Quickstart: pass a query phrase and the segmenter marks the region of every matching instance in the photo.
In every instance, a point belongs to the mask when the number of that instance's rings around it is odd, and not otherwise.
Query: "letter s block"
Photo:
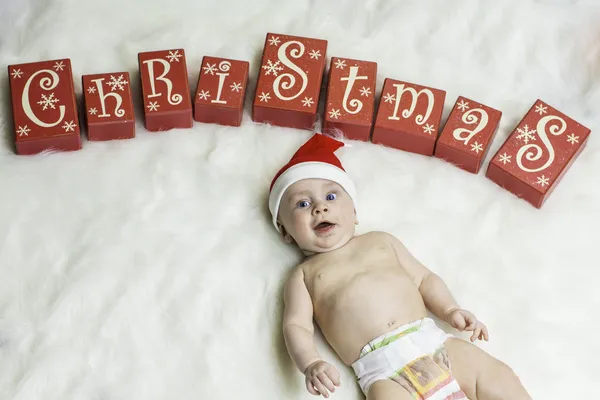
[[[446,92],[441,90],[386,78],[382,89],[380,102],[372,138],[372,143],[379,144],[407,151],[429,156],[433,155],[443,110]]]
[[[28,155],[39,153],[43,151],[71,151],[81,149],[80,131],[74,91],[72,72],[70,58],[13,65],[8,66],[15,134],[15,145],[17,154]]]
[[[586,146],[591,130],[541,100],[537,100],[521,120],[490,161],[486,173],[486,177],[508,191],[530,203],[540,209]]]
[[[317,117],[317,112],[325,63],[327,44],[326,40],[268,33],[266,37],[261,65],[257,82],[253,105],[252,120],[257,122],[292,128],[313,130]]]
[[[187,71],[185,54],[183,49],[174,49],[139,53],[138,55],[146,129],[150,131],[159,131],[177,128],[191,128],[193,124],[191,99]]]
[[[86,124],[88,140],[93,141],[98,141],[135,138],[135,119],[130,84],[129,72],[118,72],[116,73],[107,73],[82,76],[82,87],[84,94],[84,112],[86,116]]]

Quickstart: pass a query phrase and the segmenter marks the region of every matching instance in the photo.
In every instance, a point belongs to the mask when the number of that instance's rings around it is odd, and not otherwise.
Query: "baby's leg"
[[[413,396],[404,388],[401,385],[394,381],[389,379],[379,380],[373,383],[370,387],[368,391],[366,399],[369,400],[414,400]]]
[[[531,400],[531,396],[527,392],[511,368],[471,343],[460,339],[448,339],[445,344],[451,363],[452,372],[461,388],[470,400]]]

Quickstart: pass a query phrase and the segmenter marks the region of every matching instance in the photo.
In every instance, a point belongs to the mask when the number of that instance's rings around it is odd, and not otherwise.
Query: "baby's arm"
[[[314,395],[322,395],[327,398],[335,390],[335,386],[340,386],[339,372],[332,365],[322,360],[316,349],[315,343],[313,339],[314,328],[313,323],[313,306],[311,298],[304,282],[303,270],[297,266],[289,277],[284,289],[284,299],[285,307],[283,321],[283,330],[286,346],[290,355],[298,369],[305,375],[305,383],[308,391]]]
[[[296,267],[291,274],[286,283],[284,290],[284,303],[283,332],[287,349],[292,359],[299,370],[304,373],[307,367],[316,361],[321,360],[321,358],[317,351],[313,338],[314,331],[313,322],[313,304],[304,282],[303,272],[300,267]]]
[[[418,261],[398,239],[392,235],[388,235],[397,257],[400,264],[415,283],[419,290],[426,306],[436,317],[446,322],[456,329],[473,331],[472,341],[476,339],[488,338],[487,329],[484,324],[477,320],[473,314],[466,310],[461,309],[457,302],[444,282],[439,276],[431,271]]]

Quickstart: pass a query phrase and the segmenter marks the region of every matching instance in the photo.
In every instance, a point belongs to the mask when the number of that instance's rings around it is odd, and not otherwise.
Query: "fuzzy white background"
[[[600,216],[600,8],[596,0],[572,1],[310,1],[81,1],[3,0],[0,10],[0,134],[0,400],[310,399],[301,374],[293,367],[281,336],[282,282],[301,256],[279,240],[269,220],[265,197],[272,175],[312,133],[253,124],[249,113],[266,32],[278,32],[328,39],[327,55],[378,61],[377,95],[386,76],[447,90],[444,121],[459,94],[503,110],[504,116],[486,162],[538,97],[593,130],[587,148],[540,211],[479,176],[468,174],[442,161],[356,141],[338,154],[358,185],[361,218],[358,232],[385,230],[397,235],[423,263],[443,277],[463,307],[471,310],[489,326],[491,341],[479,346],[512,366],[535,399],[592,398],[597,391],[599,290],[598,247]],[[81,74],[127,70],[134,76],[134,98],[137,108],[137,138],[124,142],[85,143],[79,152],[26,157],[14,155],[7,65],[63,57],[71,57],[77,96],[81,102]],[[249,60],[251,68],[244,120],[240,129],[196,123],[192,129],[153,133],[143,130],[137,74],[137,52],[182,47],[186,51],[190,90],[195,89],[202,56],[210,55]],[[343,383],[333,399],[363,398],[352,376],[317,333],[316,340],[321,355],[340,369]]]

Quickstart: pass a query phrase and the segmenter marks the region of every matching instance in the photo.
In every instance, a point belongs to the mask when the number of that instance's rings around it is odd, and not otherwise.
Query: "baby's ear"
[[[290,244],[294,243],[294,239],[288,234],[286,230],[282,223],[278,220],[277,221],[277,225],[279,229],[282,238],[286,243]]]

